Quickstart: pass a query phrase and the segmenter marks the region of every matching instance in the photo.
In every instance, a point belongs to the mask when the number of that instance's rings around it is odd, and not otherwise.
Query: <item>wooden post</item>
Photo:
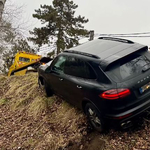
[[[90,36],[89,41],[92,41],[94,38],[94,30],[92,30],[89,32]]]

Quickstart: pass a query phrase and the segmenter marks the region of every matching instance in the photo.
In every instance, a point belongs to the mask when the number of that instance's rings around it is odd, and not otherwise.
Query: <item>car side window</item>
[[[85,63],[85,74],[87,79],[96,79],[97,78],[95,73],[91,66],[87,63]]]
[[[59,56],[54,63],[52,67],[52,70],[60,73],[64,72],[64,66],[66,59],[66,57],[64,56]]]
[[[95,73],[89,64],[85,62],[80,59],[73,57],[68,57],[66,63],[65,62],[64,73],[66,74],[78,77],[88,79],[96,79],[96,77]]]

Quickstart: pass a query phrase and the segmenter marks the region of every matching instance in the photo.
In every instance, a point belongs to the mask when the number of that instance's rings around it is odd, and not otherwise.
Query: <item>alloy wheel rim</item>
[[[89,117],[91,121],[92,124],[96,127],[101,127],[101,122],[99,118],[98,117],[96,112],[90,108],[88,108]]]

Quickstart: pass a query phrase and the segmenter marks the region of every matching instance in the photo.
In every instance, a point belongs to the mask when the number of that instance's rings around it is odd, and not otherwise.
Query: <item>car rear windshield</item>
[[[115,81],[122,81],[130,79],[136,76],[141,74],[146,66],[148,68],[150,69],[150,54],[149,52],[145,52],[143,53],[137,53],[130,55],[115,62],[109,65],[107,69],[106,68],[106,72],[110,78],[111,78]]]

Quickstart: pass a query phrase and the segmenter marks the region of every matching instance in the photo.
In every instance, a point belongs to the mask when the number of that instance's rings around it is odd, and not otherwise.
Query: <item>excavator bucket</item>
[[[18,71],[13,74],[17,76],[25,75],[27,71],[27,69],[23,69],[25,70]]]

